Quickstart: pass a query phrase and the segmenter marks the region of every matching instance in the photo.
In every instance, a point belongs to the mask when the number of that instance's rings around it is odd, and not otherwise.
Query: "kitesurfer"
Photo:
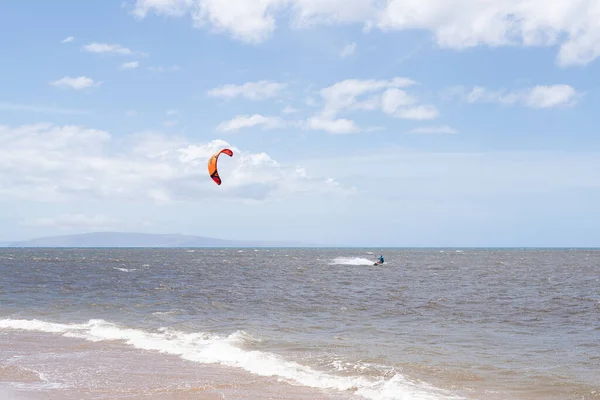
[[[378,264],[382,264],[384,263],[384,259],[382,255],[380,255],[378,259],[378,263],[377,261]]]

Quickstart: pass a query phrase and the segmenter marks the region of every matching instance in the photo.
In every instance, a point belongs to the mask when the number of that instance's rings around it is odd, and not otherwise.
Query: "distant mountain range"
[[[46,237],[20,241],[0,243],[0,247],[160,247],[164,248],[173,247],[321,247],[320,245],[294,242],[248,241],[228,240],[191,235],[173,234],[161,234],[114,232],[93,232],[89,233]]]

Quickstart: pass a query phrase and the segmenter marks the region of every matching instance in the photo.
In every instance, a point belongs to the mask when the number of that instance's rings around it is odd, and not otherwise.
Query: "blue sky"
[[[527,0],[516,2],[373,0],[161,0],[36,2],[25,0],[0,5],[0,23],[5,29],[0,67],[0,240],[26,239],[40,236],[105,230],[192,234],[233,239],[299,240],[334,245],[398,246],[599,246],[600,202],[600,137],[599,133],[600,67],[600,5],[584,0]],[[235,156],[220,158],[221,187],[208,178],[206,161],[215,150],[230,147]]]

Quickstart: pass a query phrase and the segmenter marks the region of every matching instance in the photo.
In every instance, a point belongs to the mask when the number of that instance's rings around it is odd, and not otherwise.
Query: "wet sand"
[[[225,399],[253,400],[260,399],[286,400],[355,399],[361,398],[348,393],[328,392],[295,385],[280,381],[274,378],[258,377],[237,369],[215,365],[205,365],[187,361],[176,356],[134,349],[117,342],[91,342],[80,339],[59,337],[51,334],[18,332],[1,335],[0,352],[4,357],[0,362],[0,394],[3,400],[27,400],[126,399],[220,400]]]

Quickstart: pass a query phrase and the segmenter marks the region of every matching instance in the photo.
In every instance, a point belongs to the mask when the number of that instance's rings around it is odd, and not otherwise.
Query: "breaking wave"
[[[84,323],[67,324],[48,322],[39,320],[3,319],[0,323],[0,329],[11,329],[44,332],[58,334],[67,337],[83,339],[94,342],[116,340],[121,341],[138,349],[155,351],[172,355],[177,355],[186,360],[205,364],[214,363],[239,368],[260,376],[273,376],[288,382],[316,388],[351,392],[364,398],[375,400],[438,400],[461,399],[455,395],[429,386],[425,383],[410,381],[403,376],[396,373],[389,377],[368,377],[359,375],[341,376],[333,372],[321,371],[286,359],[274,353],[245,349],[260,340],[240,331],[227,335],[220,335],[202,332],[188,333],[166,328],[150,331],[126,328],[100,319],[94,319]]]

